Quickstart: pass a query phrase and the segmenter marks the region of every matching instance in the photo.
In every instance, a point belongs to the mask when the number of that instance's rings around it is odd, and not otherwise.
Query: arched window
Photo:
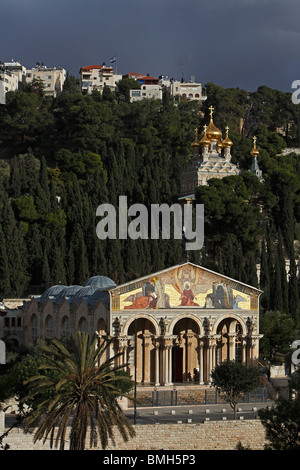
[[[38,324],[37,317],[34,313],[31,318],[31,330],[32,342],[35,342],[37,340],[38,334]]]
[[[88,330],[88,325],[87,320],[83,317],[82,317],[79,322],[79,323],[78,327],[79,331],[86,332],[87,334]]]
[[[61,324],[61,336],[64,337],[70,337],[70,329],[69,318],[66,316],[65,315],[62,319]]]
[[[46,339],[47,338],[53,338],[53,320],[51,316],[49,314],[46,319],[45,326]]]

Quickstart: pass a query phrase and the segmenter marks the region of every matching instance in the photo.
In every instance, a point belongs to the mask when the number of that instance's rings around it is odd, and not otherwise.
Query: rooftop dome
[[[221,131],[217,128],[213,122],[213,120],[212,116],[214,108],[211,105],[210,107],[210,122],[206,130],[206,134],[209,139],[213,141],[219,141],[222,136],[222,135]]]
[[[99,287],[91,285],[89,286],[81,287],[72,297],[72,301],[71,299],[72,304],[76,305],[84,298],[90,296],[96,292],[99,288]]]
[[[55,301],[59,304],[64,300],[64,298],[73,296],[74,295],[81,289],[82,289],[82,286],[76,285],[70,285],[72,286],[64,287],[59,293],[56,297]]]
[[[256,147],[256,142],[257,138],[255,137],[253,137],[253,148],[251,152],[250,153],[253,157],[257,157],[259,155],[259,151]]]
[[[223,141],[223,147],[225,147],[230,148],[233,144],[228,135],[229,128],[227,125],[226,130],[226,137]]]
[[[105,289],[116,287],[116,283],[112,280],[109,278],[105,276],[94,276],[89,279],[82,285],[85,287],[90,286],[94,286],[98,288]]]
[[[43,303],[50,297],[54,297],[58,295],[62,290],[66,288],[66,286],[64,285],[54,285],[56,286],[52,286],[49,288],[40,296],[39,301]]]

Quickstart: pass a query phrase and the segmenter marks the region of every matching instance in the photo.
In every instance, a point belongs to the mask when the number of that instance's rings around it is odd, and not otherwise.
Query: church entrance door
[[[173,347],[173,355],[172,362],[173,366],[172,377],[172,382],[182,382],[183,380],[183,349],[180,347]]]

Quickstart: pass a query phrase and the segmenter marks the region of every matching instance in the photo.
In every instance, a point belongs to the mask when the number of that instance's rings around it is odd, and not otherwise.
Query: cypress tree
[[[293,257],[295,232],[294,210],[294,206],[291,187],[283,183],[282,188],[281,215],[281,229],[285,243],[286,250],[289,257]]]
[[[282,236],[281,235],[281,231],[279,231],[278,242],[277,250],[278,254],[279,269],[281,282],[282,307],[284,313],[288,313],[289,309],[288,304],[288,285],[286,269],[285,255],[284,253]]]
[[[0,227],[0,294],[1,298],[2,298],[10,294],[11,285],[10,284],[10,275],[8,259],[6,248],[6,243],[4,235],[2,229],[1,225]]]
[[[260,279],[259,284],[260,288],[263,292],[261,300],[262,305],[266,311],[270,309],[270,275],[268,263],[268,258],[267,256],[265,240],[262,241],[261,249],[260,272]]]
[[[299,326],[299,292],[298,288],[297,269],[293,252],[290,260],[289,283],[289,309],[290,315],[294,318],[297,325]]]
[[[16,221],[10,200],[6,200],[5,203],[3,213],[3,220],[5,220],[5,225],[3,225],[3,232],[6,242],[6,249],[10,276],[9,277],[12,295],[19,296],[23,295],[24,292],[28,285],[30,278],[27,271],[28,267],[28,259],[26,246],[24,238],[24,233]]]
[[[283,306],[282,286],[281,277],[281,271],[280,267],[278,254],[277,250],[275,250],[274,255],[274,271],[273,280],[271,288],[270,298],[271,302],[271,307],[273,311],[278,311],[282,312]]]
[[[45,284],[46,290],[50,285],[52,280],[51,279],[50,269],[49,266],[47,252],[45,247],[44,249],[43,258],[42,275],[41,279],[43,284]]]

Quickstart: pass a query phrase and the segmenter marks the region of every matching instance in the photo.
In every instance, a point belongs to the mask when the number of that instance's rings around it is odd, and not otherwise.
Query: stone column
[[[158,341],[155,341],[154,345],[155,351],[155,386],[159,386],[160,384],[160,354],[159,356],[160,349],[160,345]]]
[[[258,362],[259,352],[259,341],[263,336],[264,335],[257,334],[253,334],[252,337],[252,350],[251,365],[253,366],[257,366]]]
[[[1,411],[0,409],[0,435],[4,433],[5,423],[5,415],[4,411]]]
[[[163,350],[163,385],[167,385],[168,383],[168,346],[165,344],[164,343]]]
[[[151,371],[150,370],[151,366],[150,355],[151,335],[144,334],[144,342],[143,346],[144,352],[143,374],[143,382],[146,383],[150,383],[150,375]]]
[[[229,360],[235,360],[235,340],[236,334],[234,333],[228,333],[229,349]]]
[[[161,385],[168,385],[172,383],[172,350],[173,336],[172,338],[168,338],[164,337],[162,343],[162,365],[161,363],[162,371],[162,380]]]
[[[168,380],[168,384],[172,384],[172,345],[169,345],[168,348],[168,357],[169,361],[168,367],[169,375]]]
[[[199,384],[203,384],[204,382],[204,369],[203,350],[203,343],[200,339],[199,344],[199,345],[197,349],[198,357],[198,363],[199,373],[198,382]]]
[[[211,371],[215,368],[216,364],[216,341],[215,337],[212,341],[212,358],[211,367]]]
[[[246,349],[247,342],[246,338],[242,338],[241,340],[242,350],[242,363],[245,364],[247,363],[247,356],[246,358],[247,347]]]
[[[192,363],[192,354],[191,347],[193,343],[192,344],[193,337],[194,339],[194,334],[190,333],[186,333],[185,337],[186,339],[186,378],[188,381],[189,375],[189,373],[191,377],[193,376]]]

